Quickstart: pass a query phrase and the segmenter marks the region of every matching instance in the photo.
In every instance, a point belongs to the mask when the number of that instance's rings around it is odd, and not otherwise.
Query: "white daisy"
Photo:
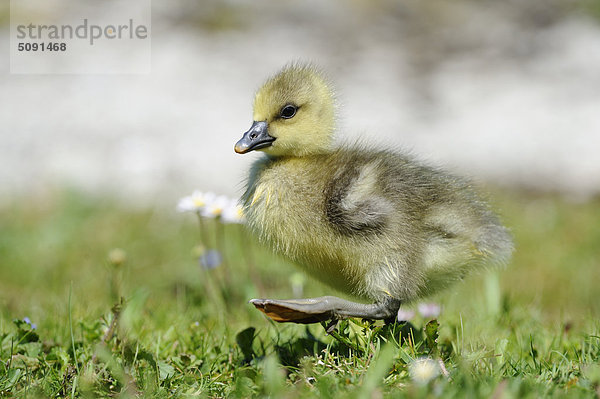
[[[243,209],[236,199],[231,199],[229,203],[223,210],[221,214],[221,220],[225,223],[243,223],[244,220],[243,215]]]
[[[207,203],[213,199],[216,195],[210,192],[206,193],[196,190],[190,195],[180,199],[177,205],[177,210],[180,212],[200,212],[206,207]]]
[[[415,311],[413,310],[408,310],[400,308],[397,314],[397,318],[398,322],[400,322],[409,321],[413,319],[415,315]]]
[[[218,217],[222,215],[224,209],[229,205],[230,201],[228,197],[223,195],[218,196],[214,195],[206,199],[206,204],[201,211],[202,216],[211,218]]]
[[[430,358],[421,358],[415,360],[409,364],[409,374],[411,378],[415,383],[420,385],[424,385],[436,377],[440,374],[440,368],[438,363]]]
[[[425,318],[436,318],[440,315],[441,311],[441,309],[440,305],[433,303],[422,303],[418,305],[418,310],[421,315]]]

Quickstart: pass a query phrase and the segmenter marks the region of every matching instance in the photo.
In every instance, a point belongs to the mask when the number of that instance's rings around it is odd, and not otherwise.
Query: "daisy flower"
[[[433,303],[422,303],[418,305],[418,310],[421,315],[425,318],[436,318],[440,315],[441,311],[441,309],[440,305]]]
[[[397,315],[397,318],[398,322],[402,322],[409,321],[413,319],[415,315],[415,311],[413,310],[408,310],[399,308]]]
[[[223,195],[218,196],[214,195],[207,199],[205,205],[201,211],[200,211],[202,216],[210,218],[220,217],[222,214],[224,209],[228,206],[230,201],[228,197]]]
[[[243,215],[243,209],[236,199],[232,199],[226,207],[222,211],[221,216],[221,220],[225,223],[243,223],[244,220]]]
[[[196,190],[190,195],[184,197],[179,200],[177,207],[178,212],[200,212],[206,207],[208,203],[212,202],[216,196],[214,193],[210,192],[204,193],[200,191]]]
[[[417,384],[420,385],[424,385],[435,378],[440,374],[440,368],[438,363],[430,358],[421,358],[415,360],[408,365],[410,378]]]

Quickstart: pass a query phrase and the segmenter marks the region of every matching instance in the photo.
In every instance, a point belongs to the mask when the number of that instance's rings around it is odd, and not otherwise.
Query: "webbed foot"
[[[386,298],[385,300],[371,304],[356,303],[333,296],[324,296],[315,298],[284,300],[260,299],[253,299],[249,301],[258,309],[275,321],[280,322],[291,322],[304,324],[315,323],[327,320],[336,320],[351,317],[356,317],[368,319],[388,319],[395,316],[400,305],[400,301],[392,298]]]

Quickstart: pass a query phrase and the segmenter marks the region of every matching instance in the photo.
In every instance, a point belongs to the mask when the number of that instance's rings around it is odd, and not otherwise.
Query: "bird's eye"
[[[280,116],[285,119],[289,119],[293,117],[296,113],[297,111],[297,107],[293,105],[288,104],[283,107],[280,112]]]

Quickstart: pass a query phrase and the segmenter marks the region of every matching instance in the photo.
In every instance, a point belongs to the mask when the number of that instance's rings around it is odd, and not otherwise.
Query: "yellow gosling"
[[[265,154],[252,165],[244,197],[244,210],[250,229],[277,252],[291,259],[313,276],[342,292],[371,303],[353,302],[332,296],[290,300],[254,299],[250,302],[277,322],[309,323],[351,317],[374,319],[394,319],[401,304],[433,293],[461,279],[471,271],[489,266],[506,264],[513,250],[511,238],[498,219],[472,189],[468,181],[422,164],[404,154],[357,145],[334,146],[334,96],[330,85],[313,66],[292,65],[285,68],[265,83],[255,96],[252,126],[235,145],[235,151],[243,154],[257,149]]]

